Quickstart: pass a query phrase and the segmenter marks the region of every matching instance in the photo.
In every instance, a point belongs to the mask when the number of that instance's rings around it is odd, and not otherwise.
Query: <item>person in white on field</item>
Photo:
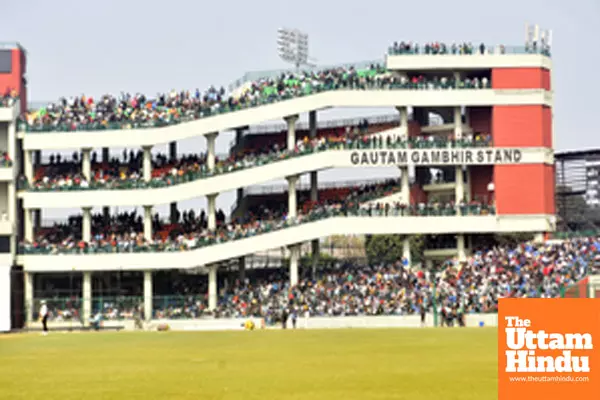
[[[41,320],[43,328],[43,335],[47,335],[48,333],[47,321],[48,319],[48,308],[46,302],[47,301],[42,301],[39,313],[39,316]]]

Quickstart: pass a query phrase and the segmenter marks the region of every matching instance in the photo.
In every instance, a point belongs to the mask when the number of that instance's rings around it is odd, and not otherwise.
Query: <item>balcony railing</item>
[[[385,193],[368,193],[368,194],[355,199],[353,203],[348,205],[314,209],[294,220],[284,219],[270,220],[259,224],[248,230],[219,231],[215,234],[203,236],[198,236],[193,244],[182,244],[173,242],[132,244],[118,244],[113,246],[109,243],[101,243],[82,248],[76,246],[63,247],[52,244],[35,246],[30,244],[20,244],[19,253],[35,255],[74,254],[146,253],[151,252],[173,252],[194,250],[214,245],[238,240],[278,231],[284,229],[335,217],[421,217],[434,216],[438,217],[447,216],[482,216],[495,214],[495,207],[479,204],[456,206],[452,204],[426,204],[405,206],[400,204],[369,208],[361,208],[360,204],[382,197]]]
[[[488,54],[493,55],[516,54],[539,54],[551,57],[550,48],[547,46],[505,46],[501,45],[493,46],[485,46],[483,53],[478,45],[462,49],[458,46],[454,47],[451,45],[444,45],[437,48],[430,47],[429,49],[425,46],[420,45],[417,47],[413,46],[408,48],[390,46],[388,49],[388,55],[398,56],[399,55],[462,55],[466,56],[477,55],[484,55]]]
[[[78,184],[60,185],[55,182],[45,184],[42,180],[29,185],[24,179],[19,182],[19,188],[31,191],[68,191],[91,190],[122,190],[160,188],[169,187],[175,185],[213,177],[294,158],[329,151],[371,149],[405,149],[414,148],[418,149],[445,148],[489,147],[491,142],[487,140],[476,141],[466,140],[447,140],[439,137],[434,140],[425,140],[417,138],[410,138],[406,140],[388,140],[381,138],[373,138],[366,141],[361,138],[353,140],[349,139],[337,141],[327,141],[314,147],[309,144],[304,148],[300,150],[276,152],[256,157],[247,157],[236,161],[217,163],[214,171],[210,172],[205,164],[198,165],[177,175],[169,175],[146,182],[142,179],[134,180],[127,179],[111,180],[106,182],[96,181],[86,182],[82,181]]]

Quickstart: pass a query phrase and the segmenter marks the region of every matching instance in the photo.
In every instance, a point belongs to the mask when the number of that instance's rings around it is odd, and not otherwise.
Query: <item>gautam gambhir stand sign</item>
[[[452,165],[467,165],[516,164],[521,163],[523,159],[523,153],[520,149],[504,148],[498,149],[414,149],[392,150],[388,149],[374,150],[356,150],[351,152],[350,156],[350,160],[353,165],[360,166],[399,166],[411,164],[412,165],[433,165],[437,166]]]

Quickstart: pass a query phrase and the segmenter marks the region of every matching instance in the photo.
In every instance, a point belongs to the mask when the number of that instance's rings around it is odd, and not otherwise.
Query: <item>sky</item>
[[[17,41],[28,50],[29,101],[49,101],[64,96],[128,92],[152,95],[163,91],[226,86],[249,71],[288,68],[278,57],[276,49],[276,29],[283,27],[297,28],[309,34],[310,55],[321,65],[381,59],[392,42],[404,40],[422,43],[432,41],[524,45],[526,23],[534,23],[553,31],[553,81],[555,97],[555,148],[561,150],[600,147],[600,140],[593,117],[597,113],[600,79],[588,72],[600,63],[600,56],[594,39],[600,37],[600,0],[575,0],[568,2],[556,0],[505,0],[492,6],[475,0],[435,1],[424,3],[381,0],[376,3],[352,0],[342,2],[307,0],[300,2],[269,0],[215,2],[174,0],[169,1],[139,0],[90,2],[71,0],[31,0],[1,2],[0,42]],[[319,172],[320,181],[358,179],[397,174],[396,170],[338,170]],[[365,115],[391,114],[394,108],[371,110],[330,110],[318,113],[320,119]],[[205,150],[207,144],[202,137],[179,143],[180,153]],[[234,135],[224,132],[217,140],[217,153],[226,153]],[[226,192],[217,199],[217,205],[227,212],[235,196]],[[74,210],[44,210],[44,220],[59,218]],[[180,202],[180,209],[205,207],[205,199]],[[165,204],[157,209],[162,212],[168,208]],[[165,145],[155,150],[164,152]],[[283,180],[267,184],[282,184]]]

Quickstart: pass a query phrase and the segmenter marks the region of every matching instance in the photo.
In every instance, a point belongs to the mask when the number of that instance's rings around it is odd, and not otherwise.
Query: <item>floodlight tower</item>
[[[308,35],[296,29],[280,28],[278,31],[277,43],[278,47],[278,53],[281,59],[287,62],[294,64],[297,70],[304,65],[309,65],[309,58]]]

